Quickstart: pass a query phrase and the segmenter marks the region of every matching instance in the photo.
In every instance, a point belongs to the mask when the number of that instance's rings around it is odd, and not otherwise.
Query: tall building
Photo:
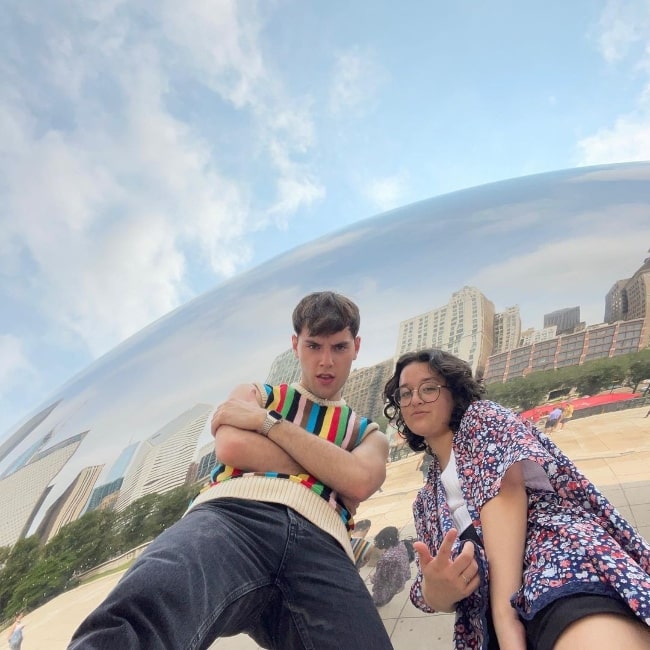
[[[299,381],[301,376],[301,370],[299,361],[295,356],[293,349],[291,348],[286,351],[275,358],[272,364],[267,378],[266,383],[273,385],[284,383],[288,384]]]
[[[571,333],[581,328],[580,313],[580,306],[575,307],[560,309],[544,315],[544,328],[556,326],[556,331],[558,335],[567,333]]]
[[[129,465],[137,448],[140,443],[134,443],[123,449],[118,458],[112,465],[108,475],[101,485],[95,488],[87,505],[87,510],[91,511],[99,507],[107,496],[120,490],[123,483],[123,479]]]
[[[448,351],[465,360],[470,364],[474,372],[482,372],[493,347],[494,319],[494,305],[476,288],[467,286],[452,294],[449,302],[444,306],[401,322],[399,332],[396,350],[397,355],[427,347],[434,347]]]
[[[491,354],[494,354],[512,349],[519,346],[521,334],[521,319],[518,305],[506,308],[506,310],[495,314],[494,319],[493,349]]]
[[[10,475],[0,480],[0,538],[0,546],[10,546],[26,535],[32,522],[49,491],[49,485],[52,480],[61,470],[77,449],[88,432],[87,431],[70,437],[32,457],[29,462]]]
[[[344,387],[342,395],[345,400],[358,414],[375,420],[382,416],[384,403],[382,395],[384,386],[391,374],[394,364],[392,358],[373,366],[354,370],[350,375]]]
[[[0,444],[0,462],[16,447],[50,415],[62,400],[60,398],[42,410],[31,418],[16,431]],[[5,471],[5,475],[9,473]]]
[[[180,415],[142,443],[126,475],[115,506],[116,510],[121,511],[134,501],[143,496],[154,493],[163,493],[185,483],[188,469],[195,455],[196,443],[214,407],[206,404],[198,404]]]
[[[536,330],[533,328],[529,328],[521,332],[519,343],[516,347],[520,347],[529,345],[543,341],[546,341],[555,338],[557,335],[557,329],[556,325],[551,325],[553,326],[546,327],[541,330]]]
[[[629,320],[641,318],[650,319],[650,257],[647,257],[642,265],[631,278],[617,281],[606,295],[605,302],[605,323],[611,323],[620,320]]]
[[[650,328],[646,327],[647,320],[642,318],[628,321],[618,321],[612,324],[602,324],[591,326],[579,332],[563,335],[490,356],[487,365],[484,379],[486,383],[497,382],[504,382],[510,379],[526,376],[535,372],[583,364],[587,361],[637,352],[647,346],[650,341]]]
[[[209,477],[212,470],[217,464],[215,453],[215,445],[213,440],[202,447],[198,452],[197,456],[198,460],[192,463],[187,474],[186,483],[191,484],[196,482],[205,480]]]
[[[99,465],[84,468],[65,491],[48,509],[36,532],[44,544],[55,536],[63,526],[79,518],[84,510],[96,482],[104,466]]]

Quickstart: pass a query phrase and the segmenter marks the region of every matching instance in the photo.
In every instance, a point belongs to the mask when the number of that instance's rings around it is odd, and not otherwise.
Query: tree
[[[636,392],[640,383],[645,379],[650,379],[650,351],[644,351],[638,355],[638,358],[631,362],[628,371],[628,378],[634,392]]]
[[[13,604],[9,606],[13,594],[35,564],[40,556],[41,550],[38,537],[33,535],[27,538],[20,540],[14,545],[6,560],[5,566],[0,573],[0,619],[5,619],[16,614],[23,607]]]

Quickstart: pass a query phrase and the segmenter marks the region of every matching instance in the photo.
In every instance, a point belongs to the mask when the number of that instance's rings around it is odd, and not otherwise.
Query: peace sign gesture
[[[461,552],[456,558],[452,559],[453,546],[458,536],[457,529],[451,529],[446,534],[435,556],[431,555],[427,546],[422,542],[414,542],[414,549],[418,555],[422,577],[422,594],[427,605],[436,611],[445,612],[455,612],[456,603],[474,592],[479,585],[480,579],[478,572],[478,565],[474,557],[474,543],[466,542]]]

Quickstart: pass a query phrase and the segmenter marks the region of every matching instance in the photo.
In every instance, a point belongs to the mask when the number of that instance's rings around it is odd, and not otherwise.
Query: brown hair
[[[300,335],[306,326],[307,333],[312,336],[325,336],[337,333],[349,328],[353,338],[357,336],[360,324],[359,310],[356,304],[344,296],[331,291],[313,292],[304,297],[295,308],[292,315],[293,326],[296,335]]]

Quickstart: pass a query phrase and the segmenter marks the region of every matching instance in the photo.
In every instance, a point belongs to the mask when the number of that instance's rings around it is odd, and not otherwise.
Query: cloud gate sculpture
[[[566,170],[505,181],[429,199],[367,219],[295,249],[234,278],[172,312],[115,348],[59,389],[20,426],[0,437],[0,546],[10,546],[33,533],[50,540],[64,524],[95,508],[123,509],[142,495],[205,480],[214,462],[209,431],[209,414],[237,382],[295,379],[296,367],[290,349],[292,307],[307,292],[328,288],[349,295],[361,307],[361,350],[345,397],[360,410],[381,415],[381,383],[398,353],[426,345],[441,346],[465,358],[491,382],[578,362],[554,343],[552,353],[542,355],[543,344],[573,335],[584,355],[611,356],[647,347],[650,324],[650,275],[650,266],[644,264],[650,242],[650,162]],[[609,332],[598,352],[587,350],[586,333]],[[641,289],[627,290],[625,285],[638,276]]]

